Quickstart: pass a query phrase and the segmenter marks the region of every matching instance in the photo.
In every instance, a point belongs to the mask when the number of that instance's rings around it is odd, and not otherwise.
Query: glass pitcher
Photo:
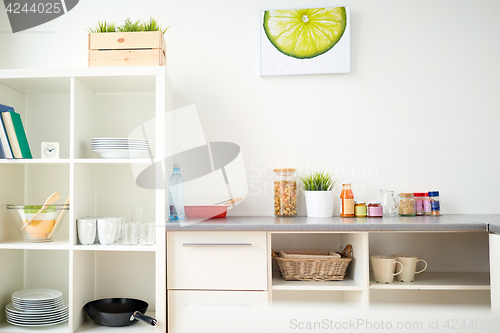
[[[394,216],[398,214],[399,204],[400,206],[399,197],[395,195],[394,191],[386,190],[380,190],[381,194],[381,200],[380,200],[383,207],[383,212],[385,216]]]

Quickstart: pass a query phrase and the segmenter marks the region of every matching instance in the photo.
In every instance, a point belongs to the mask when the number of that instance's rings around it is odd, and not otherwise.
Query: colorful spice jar
[[[415,215],[418,216],[423,216],[424,214],[424,210],[423,206],[424,198],[425,193],[414,193],[415,207]]]
[[[355,216],[358,217],[367,217],[367,206],[365,202],[363,201],[356,201],[354,206]]]
[[[424,215],[428,216],[431,215],[431,201],[429,196],[428,193],[424,193],[423,203],[423,207]]]
[[[440,208],[439,195],[439,191],[429,191],[428,194],[430,199],[431,209],[431,215],[435,216],[439,216],[440,214]]]
[[[379,201],[370,201],[367,208],[368,210],[368,217],[374,217],[379,218],[383,217],[383,207]]]
[[[296,169],[274,169],[274,206],[275,216],[280,217],[292,217],[297,216],[297,190]]]

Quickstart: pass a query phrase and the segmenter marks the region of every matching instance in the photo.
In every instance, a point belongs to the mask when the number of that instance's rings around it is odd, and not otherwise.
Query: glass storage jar
[[[368,208],[368,217],[373,217],[382,218],[383,216],[383,207],[381,203],[377,201],[370,201],[367,208]]]
[[[280,217],[292,217],[297,216],[297,186],[296,169],[289,168],[287,169],[274,169],[274,206],[275,216]]]
[[[415,216],[415,202],[413,193],[402,193],[400,194],[400,198],[399,215],[402,216]]]
[[[367,206],[365,202],[363,201],[356,201],[354,206],[355,216],[358,217],[367,217]]]
[[[415,215],[418,216],[423,216],[424,214],[423,201],[424,203],[424,193],[414,193],[415,207]]]
[[[423,204],[424,215],[429,216],[427,215],[431,215],[431,202],[428,193],[424,193]]]

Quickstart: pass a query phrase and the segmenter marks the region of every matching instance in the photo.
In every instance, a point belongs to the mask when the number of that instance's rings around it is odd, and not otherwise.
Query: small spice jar
[[[363,201],[356,201],[354,206],[355,216],[358,217],[367,217],[367,206],[365,202]]]
[[[367,208],[368,208],[368,217],[372,217],[381,218],[383,217],[383,207],[380,202],[376,201],[370,201]]]
[[[435,216],[439,216],[440,214],[440,208],[439,195],[439,191],[429,191],[428,194],[430,199],[431,209],[431,215]]]
[[[274,206],[275,216],[280,217],[292,217],[297,216],[297,190],[296,169],[274,169]]]
[[[426,193],[414,193],[415,207],[415,215],[418,216],[423,216],[424,214],[423,204],[424,194]]]
[[[423,207],[424,215],[428,216],[431,215],[431,203],[430,198],[428,194],[429,193],[424,193],[423,203]]]
[[[413,193],[402,193],[400,194],[400,198],[399,215],[402,216],[415,216],[415,202]]]

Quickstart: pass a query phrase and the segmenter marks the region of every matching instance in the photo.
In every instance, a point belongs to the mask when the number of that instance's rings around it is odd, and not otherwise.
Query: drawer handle
[[[253,245],[250,243],[183,243],[183,247],[249,247]]]

